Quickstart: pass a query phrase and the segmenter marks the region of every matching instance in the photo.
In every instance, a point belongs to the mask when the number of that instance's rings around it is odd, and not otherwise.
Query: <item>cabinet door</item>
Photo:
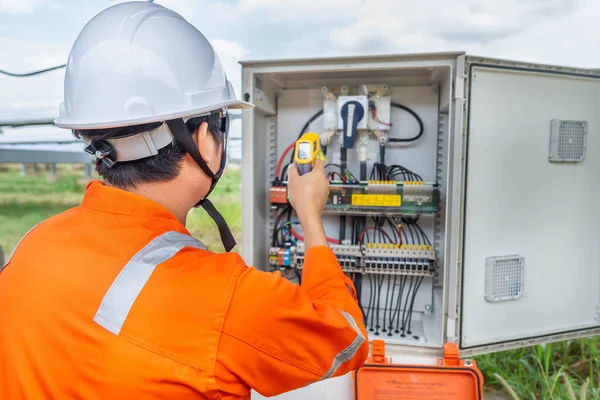
[[[466,135],[463,204],[462,273],[460,308],[460,346],[473,354],[599,333],[600,321],[600,78],[579,71],[545,67],[524,68],[485,64],[468,63]]]

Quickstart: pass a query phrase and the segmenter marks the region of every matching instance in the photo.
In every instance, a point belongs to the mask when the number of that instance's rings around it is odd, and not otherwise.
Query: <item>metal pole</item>
[[[88,163],[86,163],[85,166],[85,176],[86,178],[91,180],[92,176],[92,164]]]

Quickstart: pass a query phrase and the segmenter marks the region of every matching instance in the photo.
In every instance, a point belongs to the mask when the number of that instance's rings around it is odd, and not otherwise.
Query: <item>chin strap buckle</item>
[[[96,165],[98,166],[101,162],[105,164],[108,168],[112,168],[116,163],[116,152],[113,146],[106,141],[102,140],[100,141],[92,141],[85,147],[84,151],[92,155],[96,158]]]

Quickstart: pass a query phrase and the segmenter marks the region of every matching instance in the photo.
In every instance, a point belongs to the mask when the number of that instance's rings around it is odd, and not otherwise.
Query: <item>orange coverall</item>
[[[88,187],[82,205],[42,222],[24,237],[0,274],[0,399],[61,399],[74,398],[97,399],[247,399],[251,388],[266,396],[276,395],[329,377],[342,375],[362,365],[368,354],[368,340],[352,282],[343,274],[333,253],[326,247],[311,248],[306,254],[301,286],[290,283],[278,273],[266,273],[247,266],[238,254],[216,254],[206,250],[166,208],[143,197],[93,181]]]

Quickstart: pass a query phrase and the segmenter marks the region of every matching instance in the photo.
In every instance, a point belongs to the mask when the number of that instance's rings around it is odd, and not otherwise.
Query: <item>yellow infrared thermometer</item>
[[[318,134],[313,132],[303,134],[296,142],[295,155],[295,162],[300,176],[309,172],[314,168],[315,160],[319,159],[325,161],[326,159],[321,149],[320,138]]]

